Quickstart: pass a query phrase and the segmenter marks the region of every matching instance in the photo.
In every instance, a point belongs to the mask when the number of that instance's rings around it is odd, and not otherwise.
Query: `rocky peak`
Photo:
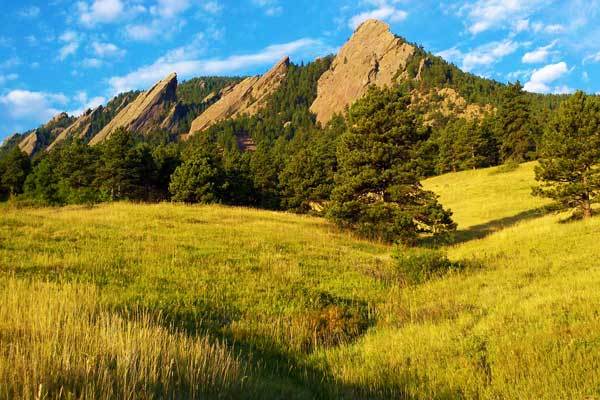
[[[259,110],[265,106],[269,96],[279,88],[283,80],[287,74],[290,61],[287,56],[282,59],[270,70],[262,76],[249,77],[233,87],[228,87],[221,91],[220,95],[220,99],[207,109],[192,122],[191,128],[188,136],[198,132],[203,131],[218,122],[228,118],[234,118],[242,114],[255,115]]]
[[[392,85],[398,77],[401,77],[410,58],[416,49],[391,33],[388,25],[378,20],[367,20],[357,28],[347,43],[343,46],[331,65],[330,69],[321,76],[318,83],[318,94],[310,110],[316,114],[318,123],[325,124],[337,113],[341,113],[349,106],[364,95],[370,85],[375,85],[380,87]]]
[[[102,142],[107,138],[117,129],[121,127],[133,132],[146,133],[160,126],[165,117],[174,106],[177,100],[176,92],[177,86],[177,77],[176,73],[172,73],[156,84],[149,90],[140,94],[136,99],[121,110],[98,134],[94,136],[90,142],[93,145]]]

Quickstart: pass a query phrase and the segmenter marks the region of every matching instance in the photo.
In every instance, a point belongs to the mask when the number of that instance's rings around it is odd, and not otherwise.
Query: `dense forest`
[[[551,118],[567,96],[543,96],[524,92],[519,82],[506,85],[469,74],[418,47],[406,68],[410,78],[391,88],[372,88],[366,96],[325,126],[319,126],[309,109],[317,94],[317,79],[330,67],[332,56],[304,65],[290,65],[286,78],[265,107],[256,114],[222,121],[186,142],[173,141],[169,135],[160,131],[144,136],[120,129],[101,145],[91,147],[79,140],[66,141],[53,150],[29,159],[12,142],[2,148],[0,163],[0,196],[5,199],[16,196],[23,201],[54,205],[122,200],[147,201],[170,200],[191,203],[218,203],[303,212],[326,212],[341,224],[361,228],[367,236],[394,240],[403,232],[440,232],[453,228],[450,215],[437,204],[434,195],[421,189],[419,182],[422,178],[443,173],[539,159],[542,155],[544,133],[552,128]],[[240,78],[213,78],[192,79],[179,85],[177,94],[186,128],[192,120],[217,99],[219,90],[238,82]],[[427,92],[441,87],[452,88],[470,103],[488,106],[490,111],[478,118],[431,113],[427,124],[424,120],[423,105],[414,94]],[[128,101],[138,93],[125,94],[109,103],[95,130],[105,125],[126,96]],[[380,220],[393,221],[395,225],[379,226]],[[404,204],[400,213],[388,204]]]

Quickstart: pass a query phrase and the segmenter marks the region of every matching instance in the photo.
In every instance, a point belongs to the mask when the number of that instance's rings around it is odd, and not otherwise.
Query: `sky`
[[[2,0],[0,6],[0,140],[13,133],[35,128],[63,110],[74,116],[106,102],[117,93],[133,89],[145,89],[172,72],[177,72],[180,80],[209,75],[249,75],[262,73],[286,54],[298,63],[336,52],[361,22],[369,18],[377,18],[389,23],[393,32],[454,63],[466,71],[503,82],[521,81],[528,91],[542,93],[568,93],[578,89],[591,93],[600,93],[600,0],[467,0],[445,1],[417,0],[77,0]]]

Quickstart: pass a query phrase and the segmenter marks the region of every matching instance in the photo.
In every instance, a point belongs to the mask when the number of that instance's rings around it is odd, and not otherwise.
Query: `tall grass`
[[[135,313],[125,318],[109,311],[99,305],[97,290],[92,286],[81,286],[72,284],[32,283],[9,279],[0,287],[0,397],[7,399],[156,399],[183,398],[198,399],[210,395],[217,397],[231,397],[242,392],[244,388],[245,368],[238,357],[225,347],[202,336],[192,337],[166,329],[153,317],[145,313]]]
[[[426,188],[437,191],[443,204],[453,210],[460,230],[439,250],[449,256],[411,281],[392,257],[392,247],[357,239],[321,219],[282,213],[214,206],[108,204],[90,208],[15,208],[0,205],[0,398],[258,398],[555,399],[600,399],[600,261],[598,254],[600,219],[560,224],[560,216],[543,213],[544,200],[531,197],[534,164],[524,164],[515,169],[488,169],[450,174],[423,182]],[[449,274],[437,273],[438,266],[461,265]]]

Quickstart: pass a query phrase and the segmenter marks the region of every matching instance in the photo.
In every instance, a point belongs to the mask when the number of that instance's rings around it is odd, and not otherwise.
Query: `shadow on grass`
[[[492,234],[521,222],[537,218],[546,215],[550,210],[546,207],[543,207],[525,211],[512,216],[490,221],[484,224],[476,225],[464,230],[458,230],[443,237],[434,238],[432,237],[424,238],[420,243],[427,247],[435,247],[445,245],[453,245],[484,238]]]

